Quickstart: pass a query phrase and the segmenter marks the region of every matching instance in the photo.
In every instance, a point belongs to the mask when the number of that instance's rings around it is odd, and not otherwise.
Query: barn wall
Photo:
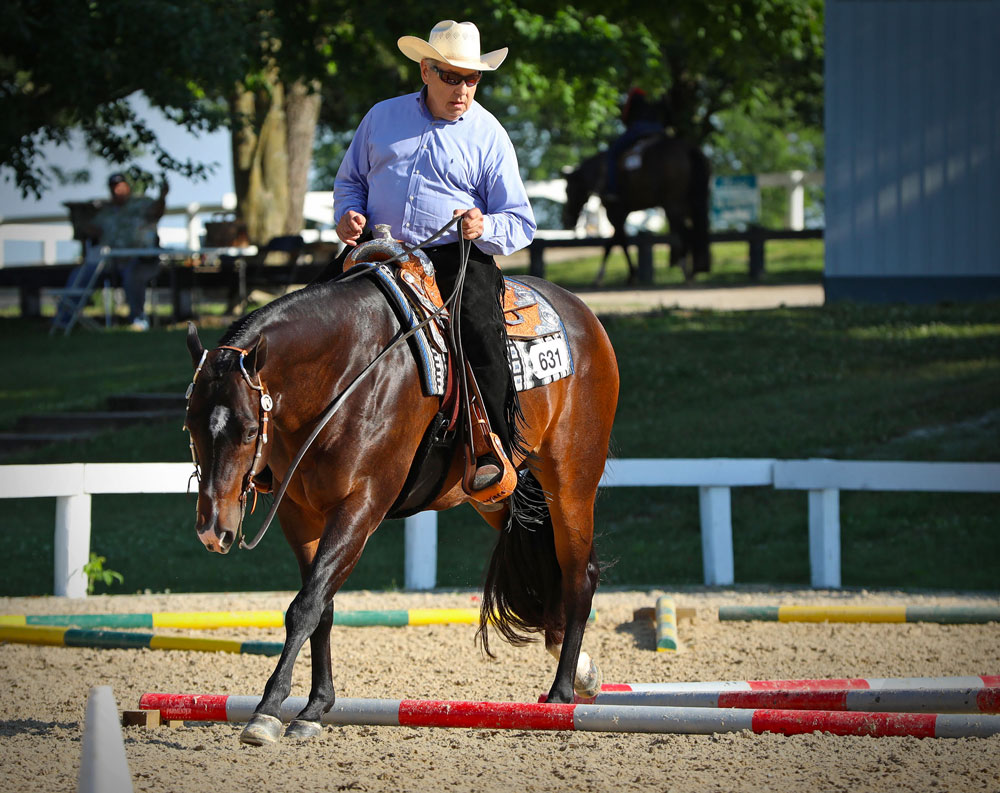
[[[1000,297],[1000,0],[826,0],[826,226],[825,283],[828,300],[850,299],[919,302],[931,300]]]

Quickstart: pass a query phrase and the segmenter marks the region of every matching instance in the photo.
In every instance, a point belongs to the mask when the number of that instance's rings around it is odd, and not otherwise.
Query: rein
[[[272,522],[294,472],[313,442],[348,397],[385,357],[416,333],[428,325],[448,309],[453,302],[458,309],[459,302],[472,243],[462,237],[462,215],[454,217],[436,233],[418,245],[408,248],[390,259],[372,264],[387,265],[406,257],[442,236],[451,226],[457,223],[459,234],[460,263],[455,288],[447,301],[415,326],[403,333],[378,354],[331,403],[295,456],[284,476],[269,511],[255,537],[248,542],[244,540],[242,528],[246,508],[247,494],[252,488],[256,492],[253,482],[257,463],[263,452],[263,444],[267,442],[266,432],[268,413],[273,408],[273,402],[267,393],[258,374],[258,384],[253,383],[244,366],[244,358],[248,351],[233,347],[220,347],[215,349],[230,349],[240,352],[240,366],[245,380],[250,387],[261,392],[261,401],[263,435],[259,434],[256,455],[244,480],[245,484],[241,495],[242,509],[238,535],[240,548],[251,550],[258,545]],[[195,382],[207,355],[207,349],[203,354],[187,393],[188,402]],[[340,280],[349,280],[369,274],[372,268],[368,267],[346,276]],[[192,437],[190,443],[196,476],[200,479],[199,466]],[[456,334],[457,314],[450,324],[452,334]]]

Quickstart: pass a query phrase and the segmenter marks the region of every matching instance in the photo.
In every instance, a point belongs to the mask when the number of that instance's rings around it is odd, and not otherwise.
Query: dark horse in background
[[[581,300],[546,281],[523,278],[558,310],[565,326],[575,374],[520,394],[526,455],[517,453],[514,462],[521,471],[519,489],[536,487],[535,516],[510,506],[518,492],[497,509],[471,502],[487,523],[497,529],[497,542],[485,580],[479,636],[489,653],[488,627],[516,645],[539,633],[558,662],[548,701],[570,703],[575,692],[595,694],[601,675],[581,646],[599,573],[593,542],[595,494],[605,466],[619,385],[616,357],[602,325]],[[197,370],[189,398],[187,424],[200,470],[196,531],[207,549],[225,554],[237,540],[250,476],[268,465],[277,485],[285,478],[293,458],[332,402],[401,332],[401,324],[378,288],[368,276],[317,283],[272,302],[234,323],[217,348],[205,351],[192,324],[186,342]],[[297,559],[304,585],[287,609],[285,645],[255,714],[240,736],[242,741],[258,745],[279,739],[279,706],[290,694],[294,660],[308,638],[312,649],[312,684],[307,704],[287,729],[286,736],[306,738],[320,732],[320,718],[335,703],[331,655],[334,597],[356,565],[369,538],[396,504],[426,430],[440,409],[439,398],[425,396],[408,345],[393,349],[347,398],[315,439],[291,477],[277,511],[282,530]],[[440,511],[469,501],[460,484],[464,465],[459,444],[441,489],[428,508]],[[261,443],[263,394],[268,395],[270,438]]]
[[[614,229],[613,237],[608,241],[595,283],[599,285],[603,280],[609,254],[615,245],[622,246],[629,269],[628,284],[636,281],[636,269],[628,252],[625,224],[628,214],[634,211],[659,207],[664,209],[671,233],[677,242],[670,245],[670,266],[682,265],[687,281],[696,273],[710,271],[709,222],[710,166],[707,158],[699,148],[681,139],[664,134],[656,137],[641,140],[621,155],[618,167],[618,197],[610,197],[604,193],[608,155],[603,152],[586,159],[576,170],[566,174],[567,200],[563,210],[563,227],[569,229],[573,228],[589,196],[597,192]]]

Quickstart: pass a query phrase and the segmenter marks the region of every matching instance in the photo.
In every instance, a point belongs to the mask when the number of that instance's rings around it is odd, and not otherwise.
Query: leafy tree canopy
[[[236,84],[253,87],[260,75],[277,73],[288,82],[303,79],[322,93],[318,170],[329,175],[352,130],[374,101],[416,89],[419,84],[416,68],[397,51],[396,38],[410,33],[425,36],[434,22],[425,6],[407,3],[383,5],[377,13],[345,0],[305,0],[296,3],[256,0],[9,0],[0,7],[0,167],[25,194],[45,191],[55,178],[38,156],[39,147],[48,141],[65,142],[78,130],[89,149],[111,163],[126,164],[141,150],[154,155],[162,169],[195,176],[205,171],[202,163],[176,161],[124,100],[138,89],[171,118],[196,132],[232,123],[228,100]],[[644,0],[580,0],[569,6],[549,0],[490,0],[438,10],[435,15],[476,21],[486,49],[509,45],[511,53],[502,68],[482,81],[479,97],[510,130],[527,177],[547,178],[595,150],[620,131],[619,104],[632,84],[667,100],[676,130],[724,153],[728,135],[742,125],[741,139],[752,140],[754,123],[766,131],[801,132],[820,128],[822,109],[822,0],[678,0],[654,8]],[[750,161],[752,145],[744,151],[717,156],[717,161]]]

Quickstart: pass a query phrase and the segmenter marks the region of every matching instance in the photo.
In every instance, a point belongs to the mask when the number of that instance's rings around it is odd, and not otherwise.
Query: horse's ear
[[[192,360],[193,365],[197,367],[201,360],[204,350],[204,348],[200,340],[196,326],[193,322],[189,322],[186,341]]]
[[[248,372],[251,376],[259,372],[263,367],[265,363],[267,351],[267,345],[266,336],[262,335],[249,347],[245,360],[245,365]]]

